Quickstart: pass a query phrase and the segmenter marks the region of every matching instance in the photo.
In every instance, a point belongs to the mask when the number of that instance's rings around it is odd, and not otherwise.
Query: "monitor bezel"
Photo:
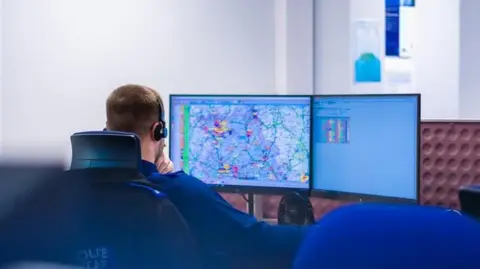
[[[288,187],[288,188],[264,186],[244,186],[207,184],[217,191],[224,193],[230,193],[249,194],[247,193],[261,194],[280,195],[288,193],[295,192],[308,195],[309,196],[313,186],[312,183],[312,163],[311,159],[312,155],[311,153],[312,147],[312,117],[310,117],[310,130],[309,161],[308,165],[309,169],[309,177],[308,188],[294,188]],[[172,130],[172,102],[173,98],[178,97],[230,97],[237,98],[247,97],[270,98],[282,97],[285,98],[308,98],[309,100],[310,111],[312,111],[313,97],[312,95],[294,95],[258,94],[169,94],[169,116],[168,121],[169,130]],[[170,132],[168,139],[168,143],[172,146],[172,136]],[[169,158],[172,159],[172,153],[171,148],[169,145]]]
[[[421,185],[420,181],[421,173],[420,169],[421,159],[421,94],[415,93],[403,93],[399,94],[338,94],[312,95],[311,104],[311,112],[313,116],[315,98],[330,97],[340,97],[353,98],[357,97],[361,98],[368,97],[416,97],[417,101],[417,131],[416,135],[417,139],[416,154],[416,195],[415,199],[387,196],[373,195],[361,193],[344,192],[318,189],[314,189],[314,181],[317,180],[314,176],[315,172],[315,166],[313,162],[313,154],[314,147],[313,143],[314,127],[314,121],[312,116],[311,127],[310,125],[311,134],[310,136],[311,140],[310,145],[311,145],[310,154],[311,152],[310,163],[311,175],[312,175],[310,184],[311,188],[311,196],[328,199],[337,200],[356,202],[381,202],[413,204],[419,204],[420,202]]]

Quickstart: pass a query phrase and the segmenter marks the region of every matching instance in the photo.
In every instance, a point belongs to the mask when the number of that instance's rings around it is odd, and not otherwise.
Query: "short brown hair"
[[[144,136],[150,132],[153,124],[159,120],[159,116],[163,109],[163,103],[159,94],[154,90],[144,86],[132,84],[128,84],[117,88],[110,94],[106,102],[107,126],[109,130],[115,131],[132,132],[140,136]]]

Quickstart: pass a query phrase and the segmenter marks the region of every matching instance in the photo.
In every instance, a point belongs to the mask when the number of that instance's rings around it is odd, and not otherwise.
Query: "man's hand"
[[[169,158],[165,152],[163,152],[161,156],[158,160],[156,164],[159,173],[164,174],[168,173],[173,172],[174,167],[173,163]]]

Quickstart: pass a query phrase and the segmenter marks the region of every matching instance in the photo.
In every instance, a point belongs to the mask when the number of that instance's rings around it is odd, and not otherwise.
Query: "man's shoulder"
[[[153,173],[149,176],[146,178],[150,181],[154,183],[173,183],[180,184],[186,182],[187,182],[191,184],[197,183],[198,184],[202,184],[203,182],[196,178],[182,171],[178,171],[176,172],[163,174],[161,173]]]
[[[187,201],[197,201],[193,203],[204,203],[208,201],[208,203],[214,202],[223,201],[220,195],[210,188],[210,186],[199,179],[181,171],[173,173],[163,174],[158,173],[150,175],[147,180],[158,187],[160,191],[164,192],[178,206],[179,206],[178,202],[183,203]]]

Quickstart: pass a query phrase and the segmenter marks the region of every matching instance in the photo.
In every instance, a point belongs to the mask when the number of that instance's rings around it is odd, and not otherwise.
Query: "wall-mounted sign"
[[[415,15],[415,0],[385,0],[385,23],[386,21],[385,46],[386,56],[406,58],[412,58],[415,42],[415,26],[416,22]]]

